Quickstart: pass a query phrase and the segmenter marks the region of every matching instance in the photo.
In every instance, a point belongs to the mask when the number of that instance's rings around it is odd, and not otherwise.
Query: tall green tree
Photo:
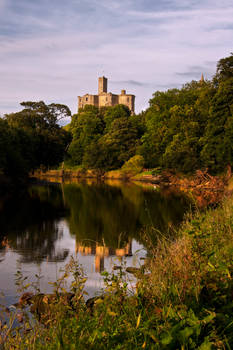
[[[16,113],[7,114],[5,118],[9,126],[13,129],[20,130],[27,134],[31,140],[30,151],[27,150],[24,154],[24,158],[30,161],[31,169],[34,169],[42,165],[46,167],[55,166],[59,164],[64,158],[65,151],[67,146],[71,140],[71,136],[69,132],[65,131],[59,124],[60,120],[65,117],[68,117],[72,114],[67,106],[59,104],[52,104],[46,105],[43,101],[37,102],[32,102],[22,102],[21,105],[25,108],[21,111]]]
[[[95,144],[103,134],[104,128],[104,124],[103,117],[97,108],[93,106],[87,105],[79,111],[79,113],[73,116],[70,128],[73,138],[68,150],[68,154],[70,158],[69,163],[73,165],[81,165],[83,162],[83,158],[88,149],[91,144]]]
[[[129,111],[124,108],[120,105],[107,110],[107,119],[108,121],[103,136],[91,143],[87,149],[83,159],[83,162],[86,167],[108,170],[120,168],[125,162],[135,154],[139,140],[139,130],[137,127],[137,123],[134,123],[134,119],[129,117]],[[106,122],[106,113],[103,118]],[[110,120],[110,114],[111,116],[111,123]]]
[[[143,128],[142,124],[138,118],[134,116],[130,116],[130,111],[125,105],[119,105],[99,109],[93,106],[87,105],[74,116],[73,115],[70,127],[73,137],[72,143],[70,144],[69,151],[70,158],[69,162],[74,165],[83,165],[86,167],[102,170],[115,169],[121,167],[125,161],[134,155],[141,136],[143,132]]]
[[[219,83],[229,79],[233,78],[233,53],[231,53],[231,55],[225,58],[220,59],[217,65],[216,75],[215,75],[213,80],[216,85],[220,84]]]
[[[233,137],[233,77],[220,82],[218,89],[212,101],[211,109],[205,133],[201,141],[203,147],[201,153],[201,157],[203,164],[213,172],[221,172],[228,165],[233,165],[233,147],[232,143]]]
[[[6,179],[11,182],[17,183],[23,180],[31,169],[32,153],[32,148],[33,144],[32,140],[26,132],[22,130],[10,127],[6,121],[0,118],[0,175]]]

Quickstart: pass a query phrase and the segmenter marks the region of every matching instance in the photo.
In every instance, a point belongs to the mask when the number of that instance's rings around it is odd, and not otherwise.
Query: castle
[[[98,82],[98,95],[94,95],[86,94],[83,96],[78,96],[78,109],[82,108],[86,105],[93,105],[99,108],[102,107],[110,106],[114,106],[118,104],[122,104],[127,106],[131,112],[131,114],[134,114],[135,106],[135,96],[131,94],[126,94],[126,90],[121,90],[121,94],[119,95],[114,94],[110,92],[107,92],[107,78],[103,76],[104,77],[99,77]]]
[[[86,246],[80,245],[76,240],[76,247],[75,249],[76,253],[80,253],[82,256],[93,255],[95,256],[95,272],[100,272],[104,271],[104,266],[105,258],[112,256],[116,256],[120,259],[125,256],[132,256],[132,241],[130,240],[123,248],[119,248],[115,249],[107,247],[104,245],[98,244],[97,242],[93,244],[90,246]]]

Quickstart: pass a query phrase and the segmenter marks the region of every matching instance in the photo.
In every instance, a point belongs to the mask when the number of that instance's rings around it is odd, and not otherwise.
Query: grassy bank
[[[31,301],[36,320],[28,319],[23,310],[15,314],[19,321],[21,325],[18,329],[10,326],[14,323],[1,324],[1,341],[3,349],[175,349],[233,349],[233,226],[233,199],[228,198],[218,208],[195,214],[186,219],[176,236],[175,240],[170,241],[164,238],[159,239],[156,246],[151,244],[151,257],[141,269],[136,272],[138,279],[136,288],[131,287],[128,281],[128,275],[123,268],[112,274],[105,273],[105,289],[100,296],[85,303],[83,296],[83,289],[85,285],[85,279],[81,269],[75,261],[71,261],[63,277],[54,284],[55,291],[54,295],[38,295],[21,300],[21,307],[26,299]],[[65,281],[68,274],[73,275],[73,282],[70,288],[71,294],[65,294]],[[144,233],[148,239],[149,246],[153,231]]]

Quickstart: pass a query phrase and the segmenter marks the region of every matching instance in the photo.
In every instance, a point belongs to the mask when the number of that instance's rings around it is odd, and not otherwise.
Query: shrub
[[[143,157],[139,155],[136,155],[132,157],[127,161],[125,162],[121,169],[122,169],[122,172],[126,174],[135,175],[139,173],[143,170],[144,163],[144,159]]]

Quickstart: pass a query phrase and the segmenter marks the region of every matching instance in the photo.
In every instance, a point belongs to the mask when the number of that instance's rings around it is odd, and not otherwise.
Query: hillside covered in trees
[[[99,109],[89,104],[72,116],[71,123],[64,128],[59,125],[60,119],[71,115],[69,107],[59,104],[53,104],[47,105],[43,102],[22,102],[23,110],[19,112],[6,115],[0,122],[0,177],[16,180],[23,178],[31,171],[41,167],[45,169],[58,166],[65,160],[66,167],[80,167],[104,171],[121,168],[125,163],[136,157],[145,168],[171,169],[185,174],[193,172],[198,169],[206,169],[213,174],[224,172],[226,166],[233,166],[233,53],[229,56],[218,61],[216,73],[211,81],[193,81],[184,85],[181,89],[170,89],[164,92],[156,91],[149,102],[149,108],[137,115],[131,115],[127,107],[123,105],[119,105]]]

